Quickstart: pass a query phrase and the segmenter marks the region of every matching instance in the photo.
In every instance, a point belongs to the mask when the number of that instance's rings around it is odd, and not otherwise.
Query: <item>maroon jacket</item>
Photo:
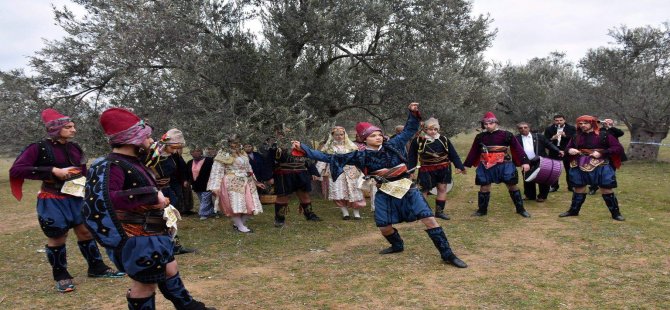
[[[514,164],[518,166],[529,163],[522,147],[512,133],[504,130],[497,130],[492,132],[484,131],[477,135],[474,140],[472,146],[464,163],[464,166],[469,167],[478,166],[483,146],[506,146],[510,147],[510,151]]]
[[[56,178],[52,173],[53,167],[62,168],[75,167],[80,169],[82,175],[86,176],[86,158],[82,150],[76,143],[70,142],[63,144],[51,139],[46,139],[39,142],[31,144],[24,149],[19,155],[13,164],[9,171],[12,194],[20,201],[22,197],[22,185],[24,179],[43,180],[42,191],[58,194],[63,181]]]

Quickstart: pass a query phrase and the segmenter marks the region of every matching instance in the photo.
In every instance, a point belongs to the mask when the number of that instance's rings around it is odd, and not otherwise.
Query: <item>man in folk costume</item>
[[[312,176],[318,177],[318,172],[315,166],[308,161],[305,157],[297,157],[292,155],[289,148],[288,152],[274,143],[268,151],[267,156],[268,162],[273,172],[273,177],[269,182],[275,186],[275,193],[277,196],[275,204],[275,227],[284,227],[286,216],[288,212],[288,206],[289,196],[295,192],[299,200],[299,210],[304,216],[307,221],[322,221],[312,209],[310,193],[312,189]]]
[[[453,253],[445,233],[435,219],[430,208],[421,194],[409,179],[409,173],[407,167],[407,153],[405,147],[419,129],[420,114],[418,108],[418,103],[411,103],[408,107],[408,119],[402,132],[385,143],[382,129],[368,123],[356,125],[358,135],[366,144],[366,149],[345,154],[326,154],[312,149],[297,141],[293,142],[294,152],[302,153],[309,158],[328,163],[334,180],[339,178],[347,165],[354,165],[365,174],[377,178],[380,183],[380,189],[375,198],[375,222],[381,233],[392,246],[383,250],[379,254],[388,254],[402,252],[404,248],[404,243],[397,229],[392,225],[402,222],[411,222],[419,220],[427,227],[426,232],[438,250],[443,261],[459,268],[467,268],[466,264]]]
[[[586,185],[599,185],[604,200],[611,214],[612,218],[618,221],[625,221],[620,212],[618,202],[613,190],[617,185],[615,171],[621,164],[621,155],[625,151],[615,136],[600,128],[596,117],[584,115],[577,118],[577,134],[568,142],[566,149],[570,157],[570,164],[569,177],[574,189],[571,206],[569,210],[559,215],[560,217],[577,216],[586,198]]]
[[[505,183],[518,214],[527,218],[531,215],[525,210],[521,193],[518,187],[518,173],[515,166],[521,166],[524,173],[530,169],[528,160],[521,145],[511,132],[499,129],[498,120],[492,112],[487,112],[481,120],[481,124],[483,131],[476,136],[464,164],[465,167],[477,166],[475,184],[481,186],[478,195],[478,209],[472,216],[485,216],[488,212],[491,184]]]
[[[360,210],[366,205],[363,193],[358,187],[358,182],[362,175],[360,171],[353,165],[345,166],[343,175],[335,181],[330,174],[330,169],[327,163],[319,162],[316,166],[323,179],[322,183],[327,189],[327,198],[335,202],[342,212],[343,220],[348,220],[352,219],[349,213],[349,207],[353,212],[353,220],[361,220]],[[358,150],[358,148],[349,138],[344,127],[336,126],[331,129],[328,139],[320,151],[329,154],[346,154]]]
[[[201,302],[194,300],[186,289],[178,271],[178,266],[173,254],[174,248],[170,230],[167,225],[175,221],[178,214],[173,207],[166,208],[169,202],[158,188],[155,180],[151,172],[140,158],[140,150],[149,150],[153,142],[151,138],[152,129],[133,113],[122,108],[112,108],[103,112],[100,118],[100,123],[112,149],[111,153],[91,166],[89,170],[82,213],[90,230],[95,234],[97,240],[106,247],[117,267],[126,272],[132,280],[131,286],[126,295],[129,309],[155,309],[155,294],[156,288],[179,309],[210,309]]]
[[[182,192],[182,186],[178,180],[184,180],[188,179],[185,170],[186,164],[183,159],[177,152],[183,148],[185,144],[185,139],[181,130],[177,129],[170,129],[163,135],[159,141],[151,146],[145,157],[145,164],[154,174],[159,189],[169,200],[170,204],[174,206],[180,213],[185,210],[181,208],[180,203]],[[174,241],[175,247],[174,254],[178,255],[192,253],[196,251],[195,249],[186,247],[181,244],[178,236],[174,236]]]
[[[37,213],[40,226],[43,232],[47,237],[47,243],[45,247],[47,258],[52,267],[53,278],[56,282],[56,289],[60,292],[69,292],[75,289],[72,278],[67,269],[67,262],[66,241],[69,229],[73,229],[77,237],[79,249],[88,262],[88,277],[104,277],[113,278],[122,277],[124,273],[114,271],[103,262],[102,256],[92,235],[86,228],[81,214],[82,196],[78,196],[74,193],[65,194],[63,188],[67,181],[74,180],[86,175],[86,158],[81,148],[75,143],[70,141],[76,134],[75,124],[70,117],[61,114],[53,109],[47,109],[42,112],[42,118],[47,130],[48,138],[32,144],[25,148],[15,161],[9,171],[11,190],[16,199],[20,201],[22,197],[22,186],[24,179],[42,180],[42,184],[37,201]]]
[[[621,129],[614,127],[614,120],[610,119],[605,119],[599,122],[600,127],[600,131],[604,131],[608,134],[613,135],[617,140],[625,134]],[[588,190],[589,195],[595,195],[599,188],[597,185],[590,185]],[[622,162],[627,161],[627,157],[624,151],[620,155],[620,161]]]
[[[465,169],[457,152],[449,139],[439,134],[440,125],[438,120],[431,117],[424,124],[424,135],[412,139],[409,149],[408,160],[408,168],[411,169],[420,164],[418,177],[420,187],[425,199],[432,188],[437,187],[435,217],[447,220],[451,219],[444,211],[446,205],[447,191],[447,184],[452,182],[451,162],[456,166],[456,174],[465,173]]]

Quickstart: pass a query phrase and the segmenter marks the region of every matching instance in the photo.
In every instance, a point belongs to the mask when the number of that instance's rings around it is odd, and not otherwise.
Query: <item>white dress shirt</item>
[[[529,133],[528,135],[522,135],[521,134],[524,151],[527,156],[529,160],[534,158],[536,157],[532,135],[532,134]]]

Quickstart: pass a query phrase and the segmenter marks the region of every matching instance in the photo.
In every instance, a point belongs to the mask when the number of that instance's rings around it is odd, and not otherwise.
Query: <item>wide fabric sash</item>
[[[480,157],[480,160],[487,170],[494,166],[500,163],[504,162],[506,153],[502,152],[496,152],[492,153],[482,153]]]

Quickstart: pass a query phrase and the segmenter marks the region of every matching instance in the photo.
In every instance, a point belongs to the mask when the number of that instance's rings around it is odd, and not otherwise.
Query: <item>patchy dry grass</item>
[[[326,220],[320,223],[306,223],[297,212],[296,203],[292,203],[287,228],[277,229],[272,226],[273,211],[271,207],[249,223],[257,232],[250,235],[235,233],[226,219],[215,219],[202,222],[195,218],[187,218],[182,222],[180,235],[184,244],[198,248],[200,253],[178,256],[182,277],[195,297],[220,308],[324,309],[483,308],[497,309],[534,308],[670,308],[670,218],[670,163],[626,163],[618,175],[620,186],[617,192],[626,221],[622,223],[612,221],[600,195],[589,196],[579,217],[560,219],[556,216],[568,208],[571,194],[563,190],[552,194],[546,203],[527,202],[526,206],[534,217],[525,220],[517,215],[503,186],[495,186],[489,215],[483,219],[469,216],[476,208],[476,188],[472,169],[467,176],[455,176],[457,184],[450,196],[447,208],[453,220],[443,222],[455,252],[471,266],[461,271],[443,264],[420,224],[412,223],[397,225],[406,243],[406,252],[388,256],[375,254],[387,243],[375,229],[370,210],[363,211],[364,221],[342,221],[338,210],[326,201],[315,201],[316,212]],[[70,309],[121,309],[125,307],[125,291],[130,283],[128,279],[90,279],[85,276],[85,265],[72,236],[68,242],[70,271],[78,284],[75,293],[61,294],[54,291],[49,267],[42,251],[45,240],[37,225],[34,208],[34,195],[38,187],[37,182],[26,182],[24,201],[17,203],[10,194],[6,175],[10,160],[0,160],[0,203],[3,213],[0,223],[0,308],[23,309],[65,308]],[[458,135],[454,140],[463,157],[471,142],[471,135]],[[164,298],[158,296],[157,303],[160,309],[172,308]],[[670,159],[670,150],[662,149],[661,159]]]

